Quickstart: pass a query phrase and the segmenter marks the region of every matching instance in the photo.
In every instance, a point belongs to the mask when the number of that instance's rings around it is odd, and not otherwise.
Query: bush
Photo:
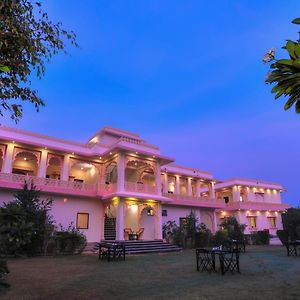
[[[246,227],[246,225],[244,224],[239,224],[235,217],[227,217],[229,218],[225,218],[223,222],[220,225],[221,229],[226,231],[229,239],[242,240],[243,240],[244,236],[244,231]]]
[[[52,202],[48,200],[40,200],[40,192],[36,190],[32,182],[29,187],[27,182],[25,181],[23,189],[15,194],[15,200],[3,206],[0,210],[0,251],[5,254],[20,255],[18,254],[34,255],[42,253],[45,251],[45,247],[53,231],[53,222],[48,213],[51,208]]]
[[[213,243],[213,235],[211,232],[204,223],[202,223],[198,226],[197,231],[195,234],[195,240],[194,247],[207,247]]]
[[[84,234],[74,227],[72,223],[67,227],[69,228],[64,229],[61,224],[60,226],[60,230],[56,232],[55,233],[53,238],[54,244],[50,243],[53,249],[54,254],[68,254],[81,253],[84,249],[86,245],[86,238]]]
[[[252,240],[255,245],[267,245],[269,244],[270,236],[268,229],[263,231],[257,231],[256,233],[252,234]]]
[[[218,230],[215,234],[215,245],[217,245],[218,246],[223,244],[223,242],[227,241],[229,238],[228,232],[225,230]]]
[[[299,238],[299,231],[297,231],[297,227],[300,226],[300,209],[298,208],[290,208],[285,212],[287,213],[282,214],[282,218],[283,224],[284,229],[288,231],[290,239],[293,240]]]
[[[278,237],[283,245],[287,243],[289,239],[289,235],[287,230],[277,230],[277,232],[276,232]]]
[[[2,260],[0,260],[0,289],[1,291],[1,287],[7,287],[11,286],[9,284],[5,282],[5,277],[9,272],[6,261]]]

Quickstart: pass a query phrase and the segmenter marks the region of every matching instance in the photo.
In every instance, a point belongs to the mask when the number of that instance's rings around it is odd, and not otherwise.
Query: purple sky
[[[288,191],[283,196],[284,201],[299,206],[300,192],[299,186],[300,178],[300,118],[293,111],[283,112],[284,100],[275,101],[264,81],[268,68],[261,63],[261,57],[270,47],[275,47],[279,57],[284,53],[280,48],[286,39],[296,39],[299,28],[289,22],[300,15],[300,2],[295,0],[283,1],[221,1],[217,2],[198,1],[83,1],[73,0],[71,6],[69,1],[51,0],[44,4],[52,20],[61,20],[67,29],[73,29],[77,34],[81,49],[69,48],[71,56],[58,55],[48,67],[46,76],[40,81],[32,81],[48,105],[37,114],[30,106],[26,106],[24,118],[16,127],[41,133],[84,142],[103,125],[110,125],[138,133],[148,141],[161,147],[162,153],[177,158],[177,163],[210,171],[219,179],[234,177],[247,177],[282,183]],[[3,118],[0,122],[15,128],[15,124]]]

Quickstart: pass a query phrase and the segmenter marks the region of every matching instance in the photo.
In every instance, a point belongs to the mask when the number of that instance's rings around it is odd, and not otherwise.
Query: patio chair
[[[216,271],[215,264],[215,258],[214,254],[210,253],[210,251],[206,249],[196,249],[196,259],[197,271],[202,271],[200,272],[207,271]]]
[[[239,274],[240,273],[239,262],[239,251],[238,249],[234,249],[230,251],[226,251],[220,255],[219,255],[221,270],[222,275],[223,275],[228,271],[229,271],[233,274],[236,270]]]
[[[136,233],[138,238],[138,240],[142,239],[144,231],[144,228],[140,228]]]
[[[297,248],[297,242],[295,241],[289,241],[291,242],[286,242],[285,244],[287,251],[287,256],[296,256],[298,255]],[[300,243],[299,244],[300,246]]]
[[[131,228],[124,228],[124,238],[125,240],[129,240],[129,235],[132,234],[133,234],[133,232]]]

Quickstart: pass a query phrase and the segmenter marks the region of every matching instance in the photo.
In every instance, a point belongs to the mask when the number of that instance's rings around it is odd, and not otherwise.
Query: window
[[[77,217],[76,228],[79,229],[88,229],[89,221],[89,214],[87,213],[77,213]]]
[[[252,216],[247,218],[249,219],[249,224],[250,228],[254,228],[252,229],[256,228],[256,217]]]
[[[162,211],[162,216],[166,217],[168,214],[167,215],[167,211],[168,210],[164,209]]]
[[[269,217],[270,227],[272,228],[276,228],[276,217]]]

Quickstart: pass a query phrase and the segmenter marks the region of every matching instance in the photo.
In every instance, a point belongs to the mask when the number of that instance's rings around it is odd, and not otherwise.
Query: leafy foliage
[[[0,289],[1,291],[1,287],[7,287],[11,286],[9,284],[5,282],[5,277],[9,272],[7,265],[7,262],[3,260],[0,260]]]
[[[268,230],[261,230],[263,231],[258,231],[255,233],[251,234],[251,239],[253,243],[253,244],[260,245],[269,245],[270,235]]]
[[[281,59],[275,59],[275,53],[268,52],[268,53],[264,55],[263,60],[265,62],[274,61],[270,66],[270,71],[267,76],[266,83],[275,83],[275,85],[272,89],[271,92],[276,94],[274,99],[278,99],[282,96],[287,96],[287,101],[284,107],[285,111],[289,109],[294,105],[296,113],[300,113],[300,41],[299,39],[296,41],[288,40],[283,48],[288,52],[289,58]],[[300,25],[300,18],[296,18],[298,19],[293,20],[292,23]]]
[[[40,79],[45,73],[46,63],[50,61],[52,57],[62,51],[66,52],[66,42],[68,41],[77,47],[75,32],[69,32],[63,29],[61,23],[53,23],[49,18],[47,13],[42,10],[41,3],[31,0],[2,0],[0,3],[0,108],[0,115],[3,115],[4,111],[8,110],[12,119],[17,122],[22,116],[22,102],[24,101],[32,103],[38,112],[40,106],[44,106],[44,102],[39,96],[36,90],[32,89],[30,79],[33,72]]]
[[[235,217],[227,217],[229,218],[225,218],[221,224],[220,223],[221,230],[225,231],[229,239],[242,240],[244,236],[244,231],[246,227],[246,225],[244,224],[239,224]]]
[[[287,230],[289,236],[291,240],[300,239],[300,229],[299,231],[300,225],[300,208],[290,208],[285,212],[287,213],[282,214],[282,218],[283,224],[284,229]]]
[[[65,229],[61,224],[60,226],[60,230],[55,233],[53,238],[55,243],[55,246],[54,250],[55,254],[63,254],[68,253],[66,254],[80,253],[83,251],[86,245],[86,238],[84,234],[80,231],[74,227],[73,223],[72,223]]]
[[[36,190],[32,182],[30,186],[25,181],[23,189],[16,193],[14,201],[4,205],[0,210],[0,251],[3,253],[17,255],[21,254],[34,255],[44,252],[48,241],[53,232],[54,227],[52,219],[49,215],[49,210],[51,209],[52,201],[50,200],[40,200],[40,192]]]

